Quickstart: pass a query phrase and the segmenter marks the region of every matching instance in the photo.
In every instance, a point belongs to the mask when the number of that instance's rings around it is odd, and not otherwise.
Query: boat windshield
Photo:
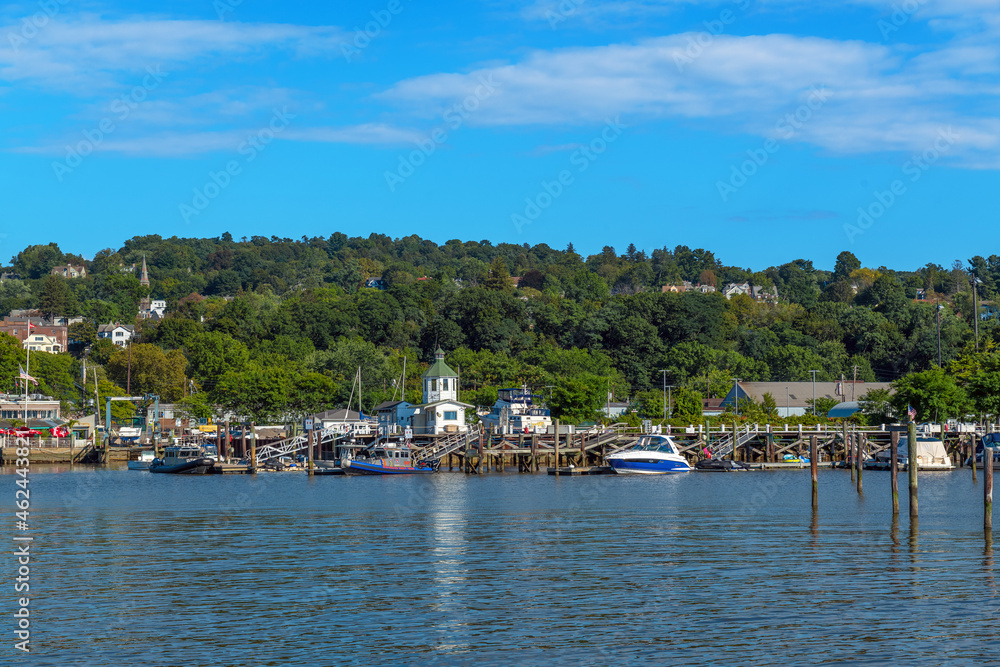
[[[654,451],[668,453],[676,453],[676,450],[669,438],[662,436],[646,436],[641,438],[637,444],[635,449],[645,451]]]

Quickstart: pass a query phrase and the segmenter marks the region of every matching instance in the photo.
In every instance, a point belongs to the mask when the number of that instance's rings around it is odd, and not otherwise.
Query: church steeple
[[[140,277],[140,285],[147,288],[146,293],[141,300],[139,306],[141,317],[148,317],[151,304],[149,293],[150,282],[149,279],[145,254],[143,258]]]

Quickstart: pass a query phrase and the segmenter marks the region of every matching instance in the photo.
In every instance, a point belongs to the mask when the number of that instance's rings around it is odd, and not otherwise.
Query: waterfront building
[[[443,350],[439,348],[435,353],[435,363],[422,375],[423,389],[423,404],[411,406],[413,413],[410,421],[415,434],[420,435],[424,434],[433,435],[455,432],[463,432],[467,430],[465,410],[475,407],[458,400],[459,388],[459,375],[445,363]]]

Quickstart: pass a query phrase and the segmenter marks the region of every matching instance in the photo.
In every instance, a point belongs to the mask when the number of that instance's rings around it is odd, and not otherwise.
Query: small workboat
[[[727,472],[746,471],[751,469],[746,463],[729,459],[706,459],[696,463],[694,467],[696,471],[705,472]]]
[[[152,463],[156,458],[154,450],[149,449],[147,450],[141,450],[137,459],[129,460],[127,463],[128,470],[148,471]]]
[[[692,468],[684,456],[680,454],[674,442],[670,436],[662,435],[643,435],[635,445],[607,456],[607,462],[617,474],[660,474],[684,472],[690,472]]]
[[[360,453],[355,457],[351,456],[341,460],[341,467],[346,475],[383,475],[406,474],[419,474],[436,472],[437,468],[433,463],[416,462],[412,460],[410,448],[404,442],[396,443],[387,442],[373,447]]]
[[[205,456],[205,452],[201,447],[190,445],[167,446],[163,459],[157,458],[149,466],[149,472],[154,473],[187,474],[207,474],[215,464],[215,459]]]

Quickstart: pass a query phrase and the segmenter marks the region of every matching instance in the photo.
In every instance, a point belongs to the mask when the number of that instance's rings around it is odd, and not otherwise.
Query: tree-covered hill
[[[586,258],[568,248],[451,240],[442,245],[413,236],[395,240],[383,235],[350,238],[338,232],[327,238],[262,238],[166,239],[153,235],[134,238],[87,261],[52,244],[26,248],[2,271],[20,276],[0,281],[0,316],[18,308],[86,318],[70,332],[79,344],[94,343],[97,325],[111,321],[134,322],[145,291],[137,271],[145,256],[151,280],[150,297],[168,301],[168,316],[160,322],[139,321],[140,345],[133,346],[133,366],[145,363],[146,372],[134,374],[132,390],[150,390],[172,400],[223,404],[261,419],[346,403],[356,369],[362,367],[365,406],[392,395],[406,356],[408,399],[419,400],[417,378],[438,345],[448,351],[448,363],[461,370],[467,402],[489,404],[498,387],[524,383],[547,391],[557,411],[586,418],[608,393],[658,405],[663,381],[678,386],[678,409],[686,401],[693,411],[702,394],[723,395],[735,377],[751,380],[807,380],[815,368],[819,379],[895,380],[936,367],[938,355],[937,303],[941,304],[941,357],[946,367],[973,345],[972,269],[980,281],[979,298],[991,302],[1000,284],[1000,256],[908,271],[865,267],[849,252],[842,252],[830,272],[801,259],[758,272],[722,264],[710,251],[679,246],[645,253],[630,245],[623,254],[610,247]],[[109,381],[124,387],[121,353],[100,342],[91,348],[90,364],[100,364]],[[727,300],[720,292],[726,284],[744,282],[777,289],[778,303],[757,302],[742,294]],[[716,293],[662,293],[662,286],[686,282],[717,287]],[[87,277],[71,279],[49,275],[54,267],[67,264],[86,266]],[[980,321],[980,340],[1000,341],[996,319]],[[378,276],[382,290],[364,286]]]

